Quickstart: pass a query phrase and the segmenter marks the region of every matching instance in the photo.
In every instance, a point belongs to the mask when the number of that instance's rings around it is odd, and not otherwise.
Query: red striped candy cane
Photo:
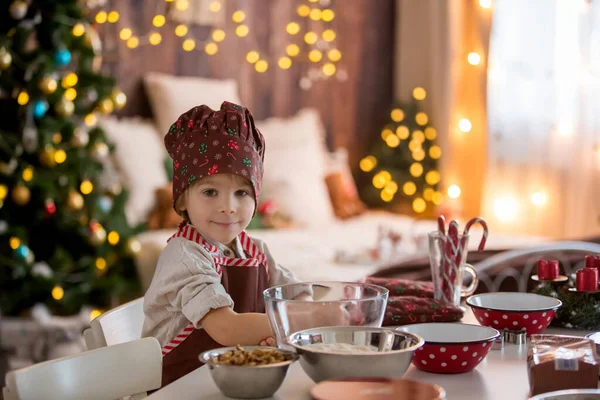
[[[465,227],[464,233],[462,234],[467,235],[469,232],[469,230],[475,223],[479,223],[483,228],[483,235],[480,242],[478,247],[478,251],[480,251],[484,250],[488,235],[488,226],[486,222],[483,218],[479,217],[477,217],[470,220],[469,220]]]

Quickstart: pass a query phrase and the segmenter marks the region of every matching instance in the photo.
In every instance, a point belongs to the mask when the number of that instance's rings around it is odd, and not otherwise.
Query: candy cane
[[[445,235],[445,217],[442,215],[438,217],[437,221],[438,225],[438,229],[441,235]]]
[[[488,226],[484,219],[480,217],[476,217],[469,220],[465,227],[464,233],[462,234],[467,235],[469,232],[469,228],[476,223],[479,223],[483,228],[483,235],[480,242],[478,247],[478,251],[482,251],[484,248],[487,240],[488,234]]]
[[[236,159],[233,154],[232,154],[229,152],[227,152],[227,155],[235,160],[236,160]]]

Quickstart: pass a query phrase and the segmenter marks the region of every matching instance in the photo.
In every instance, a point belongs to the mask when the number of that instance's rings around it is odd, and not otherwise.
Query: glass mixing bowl
[[[320,327],[337,326],[358,326],[381,327],[387,303],[389,292],[386,288],[372,284],[349,282],[327,282],[308,282],[284,285],[272,287],[264,291],[264,296],[266,311],[277,341],[280,347],[287,347],[287,340],[294,333],[302,330]]]

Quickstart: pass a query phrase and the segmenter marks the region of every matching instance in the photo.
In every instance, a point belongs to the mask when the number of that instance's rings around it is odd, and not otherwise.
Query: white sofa
[[[279,263],[290,269],[302,280],[358,280],[391,262],[424,254],[428,245],[421,239],[426,232],[437,229],[434,221],[419,221],[403,215],[371,211],[357,217],[342,221],[335,217],[324,180],[330,157],[324,142],[324,132],[317,110],[303,109],[290,119],[273,118],[255,122],[265,137],[267,146],[262,198],[275,200],[280,207],[291,216],[298,228],[282,230],[255,230],[250,235],[264,239]],[[196,105],[205,103],[216,109],[223,100],[238,102],[236,82],[194,78],[180,78],[152,73],[145,82],[155,117],[154,122],[133,118],[124,119],[108,118],[102,122],[108,136],[117,146],[115,160],[124,184],[131,193],[126,213],[131,223],[143,222],[154,205],[154,190],[165,185],[167,181],[162,162],[167,155],[163,148],[162,139],[168,128],[181,114]],[[137,264],[143,287],[148,288],[159,254],[173,230],[147,231],[137,237],[143,248],[138,254]],[[359,256],[376,244],[378,228],[385,225],[404,236],[394,260],[378,261]],[[526,246],[546,241],[538,237],[518,237],[491,232],[487,248],[505,249]],[[340,252],[345,254],[344,261],[338,261]],[[477,241],[472,239],[470,246],[475,249]]]

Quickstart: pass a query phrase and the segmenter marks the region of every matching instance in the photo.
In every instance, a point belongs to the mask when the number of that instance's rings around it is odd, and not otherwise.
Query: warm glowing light
[[[547,202],[547,197],[545,193],[541,192],[537,192],[532,194],[531,199],[532,203],[537,206],[542,206],[546,204]]]
[[[437,191],[433,194],[432,198],[432,202],[436,205],[440,205],[443,201],[443,195],[441,192],[437,192]]]
[[[423,173],[423,168],[422,164],[416,162],[412,164],[411,165],[409,169],[410,174],[414,177],[418,177],[422,175]]]
[[[372,179],[372,183],[374,187],[380,189],[384,187],[386,185],[387,181],[384,176],[383,176],[380,174],[376,174]]]
[[[278,64],[281,69],[289,69],[292,65],[292,60],[288,57],[280,57],[278,61]]]
[[[327,63],[323,65],[322,69],[323,73],[327,76],[332,76],[335,74],[336,70],[336,68],[334,64],[330,63]]]
[[[20,246],[21,242],[19,238],[15,237],[11,237],[9,241],[9,244],[12,249],[15,250]]]
[[[116,231],[112,231],[108,234],[107,238],[108,242],[112,245],[117,245],[120,239],[120,235]]]
[[[226,36],[226,34],[224,30],[220,29],[215,29],[212,34],[212,37],[215,42],[220,42],[224,40]]]
[[[398,191],[398,186],[396,182],[392,181],[391,181],[387,183],[383,190],[394,194]]]
[[[308,57],[311,62],[319,62],[322,58],[322,52],[318,50],[314,49],[309,52]]]
[[[404,118],[404,114],[403,110],[399,109],[393,109],[390,114],[391,118],[394,122],[401,122]]]
[[[93,114],[88,114],[84,119],[86,126],[91,127],[95,126],[97,123],[97,117]]]
[[[288,56],[293,57],[297,56],[299,54],[300,50],[299,46],[295,44],[290,44],[286,46],[286,52]]]
[[[187,26],[183,24],[179,24],[175,29],[175,33],[178,37],[182,37],[186,35],[187,35],[188,31],[189,30]]]
[[[433,197],[434,191],[432,188],[425,188],[423,192],[423,198],[427,201],[431,201]]]
[[[244,21],[246,17],[246,13],[240,10],[236,10],[232,15],[232,20],[237,23],[240,23]]]
[[[90,320],[90,322],[102,314],[103,313],[99,310],[96,309],[91,311],[89,316]]]
[[[342,57],[342,53],[337,49],[336,50],[335,48],[328,51],[327,55],[329,59],[330,60],[334,62],[338,62],[341,58]]]
[[[307,44],[312,44],[316,43],[318,39],[318,35],[314,32],[310,31],[311,32],[307,32],[304,36],[304,39]]]
[[[388,135],[386,139],[385,138],[386,143],[389,147],[394,148],[396,147],[400,144],[400,140],[397,136],[392,134],[393,135]]]
[[[516,217],[518,210],[518,202],[514,197],[510,196],[506,196],[495,200],[494,205],[494,214],[500,221],[504,222],[508,222],[513,221]]]
[[[397,127],[396,132],[396,134],[400,140],[405,140],[409,137],[410,133],[409,128],[403,125],[401,125]]]
[[[434,128],[430,127],[427,127],[424,132],[427,139],[431,141],[435,140],[437,137],[437,132]]]
[[[149,39],[149,43],[152,45],[156,45],[160,44],[162,40],[162,36],[161,34],[157,32],[154,32],[150,34]]]
[[[79,23],[78,23],[73,27],[72,32],[74,36],[78,37],[82,36],[85,32],[85,27],[83,24]]]
[[[52,290],[51,292],[52,296],[55,300],[61,300],[64,296],[64,290],[59,286],[55,286]]]
[[[321,12],[321,19],[326,22],[330,22],[331,21],[335,18],[335,14],[333,10],[329,9],[326,9]]]
[[[472,52],[468,54],[468,60],[469,64],[474,65],[479,65],[481,61],[481,58],[479,54],[475,52]]]
[[[180,11],[186,11],[189,7],[189,0],[177,0],[175,4],[175,8]]]
[[[395,194],[388,191],[383,190],[380,194],[381,199],[386,202],[389,202],[393,199],[394,195]]]
[[[196,44],[194,39],[189,38],[185,40],[184,41],[182,44],[183,49],[186,51],[193,51],[195,48]]]
[[[311,10],[309,14],[309,18],[314,21],[318,21],[321,19],[321,15],[322,13],[320,9],[316,8],[315,8]]]
[[[26,105],[29,101],[29,97],[28,93],[24,90],[20,92],[17,98],[17,101],[19,105]]]
[[[77,91],[73,88],[68,88],[64,93],[64,98],[69,101],[74,101],[77,96]]]
[[[430,185],[434,185],[440,182],[441,177],[439,172],[435,170],[428,171],[425,177],[426,182]]]
[[[481,7],[487,9],[491,8],[492,4],[492,0],[479,0],[479,3]]]
[[[425,211],[426,207],[426,203],[424,199],[420,198],[415,198],[412,204],[413,210],[417,213],[421,213]]]
[[[411,181],[407,181],[403,186],[403,191],[406,195],[410,196],[416,193],[416,190],[417,188],[415,183]]]
[[[247,25],[239,25],[236,29],[236,35],[238,35],[240,37],[244,37],[248,35],[249,31],[249,29]]]
[[[437,145],[434,145],[430,147],[429,152],[429,156],[433,159],[438,159],[441,157],[442,153],[441,147]]]
[[[417,142],[423,143],[425,140],[425,136],[422,130],[414,130],[412,134],[412,140],[419,141]]]
[[[75,86],[78,82],[78,78],[77,74],[73,73],[70,73],[64,77],[62,81],[62,87],[66,89]]]
[[[106,268],[107,264],[106,260],[104,258],[100,257],[96,259],[95,264],[96,268],[100,270],[104,270]]]
[[[155,15],[152,21],[153,25],[156,27],[162,27],[166,23],[166,19],[164,15]]]
[[[416,120],[417,124],[422,125],[422,126],[427,124],[428,120],[428,116],[423,112],[418,112],[415,117],[415,122]]]
[[[133,49],[138,47],[139,45],[139,38],[135,36],[132,36],[132,37],[128,39],[126,43],[129,48]]]
[[[98,24],[102,24],[106,22],[107,20],[107,14],[105,11],[101,11],[97,13],[95,19]]]
[[[213,55],[217,53],[218,51],[218,46],[217,44],[213,42],[210,42],[206,44],[204,49],[207,55]]]
[[[302,5],[298,7],[297,11],[298,15],[302,17],[306,17],[310,14],[311,10],[309,6],[306,5]]]
[[[411,152],[416,152],[420,150],[422,150],[421,144],[422,143],[417,140],[411,140],[409,143],[408,147]]]
[[[268,67],[268,62],[264,60],[260,60],[255,63],[255,70],[260,73],[263,73],[267,71]]]
[[[27,168],[23,170],[22,175],[23,180],[24,180],[27,182],[31,181],[33,177],[34,173],[33,171],[33,167],[27,167]]]
[[[209,10],[214,13],[218,12],[221,8],[221,4],[220,1],[212,1],[209,6]]]
[[[420,87],[417,87],[413,89],[413,97],[417,100],[424,100],[426,97],[426,92],[424,88]]]
[[[471,131],[472,127],[472,125],[471,121],[465,118],[464,118],[459,121],[459,128],[461,131],[466,133]]]
[[[386,141],[388,137],[389,136],[394,134],[394,132],[389,129],[385,128],[387,129],[383,129],[381,133],[381,136],[384,141]]]
[[[286,25],[286,32],[291,35],[295,35],[295,34],[299,33],[300,29],[300,25],[298,23],[294,22],[291,22]]]
[[[459,197],[461,193],[461,190],[459,186],[454,184],[450,186],[447,191],[449,197],[453,199],[455,199]]]
[[[260,58],[260,56],[258,52],[253,50],[247,53],[246,58],[247,61],[252,64],[256,63]]]
[[[425,152],[421,149],[418,150],[412,153],[412,158],[416,161],[420,161],[424,160],[425,156]]]
[[[361,160],[359,164],[361,170],[365,172],[370,172],[377,165],[377,161],[375,157],[371,155],[370,155],[362,159],[361,159]]]
[[[109,12],[107,18],[108,22],[111,23],[115,23],[119,20],[120,16],[120,14],[116,11],[112,10],[114,11]]]
[[[66,161],[67,157],[67,156],[66,152],[62,149],[58,149],[55,153],[54,155],[54,159],[57,164],[60,164]]]
[[[93,186],[92,182],[88,180],[84,180],[81,184],[80,187],[80,191],[84,194],[86,195],[91,193],[93,190]]]
[[[336,37],[336,32],[331,29],[327,29],[323,31],[322,36],[323,40],[324,40],[327,42],[332,42]]]

